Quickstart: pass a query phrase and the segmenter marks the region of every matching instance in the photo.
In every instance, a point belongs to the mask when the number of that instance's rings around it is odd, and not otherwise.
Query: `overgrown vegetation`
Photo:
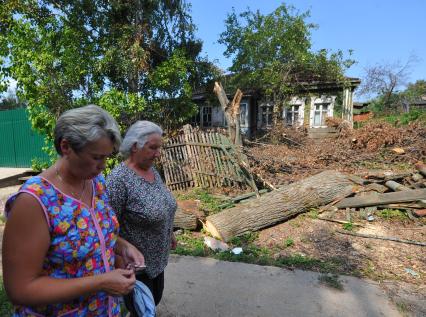
[[[8,298],[5,291],[3,283],[1,281],[2,281],[2,277],[0,276],[0,316],[11,316],[12,314],[12,305],[8,299]]]
[[[227,208],[232,207],[232,204],[228,201],[221,198],[218,198],[211,194],[207,189],[201,188],[196,188],[186,193],[177,195],[177,199],[182,200],[199,200],[200,204],[199,208],[204,211],[206,215],[209,215],[217,213],[225,207]]]
[[[406,213],[400,210],[394,209],[384,209],[377,212],[376,211],[376,215],[384,219],[389,220],[403,221],[409,219]]]

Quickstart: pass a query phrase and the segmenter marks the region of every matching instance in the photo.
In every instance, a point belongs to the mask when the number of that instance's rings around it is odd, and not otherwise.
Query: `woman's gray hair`
[[[77,152],[81,151],[87,144],[87,143],[96,141],[103,137],[107,137],[113,142],[114,150],[118,150],[121,143],[121,137],[119,127],[116,121],[108,112],[96,105],[88,105],[83,107],[72,109],[65,112],[61,115],[57,121],[54,132],[54,145],[58,154],[62,155],[60,144],[63,139],[65,139],[69,142],[72,149]]]
[[[130,156],[133,145],[136,144],[140,149],[144,146],[146,142],[148,137],[152,134],[159,134],[160,136],[163,134],[163,130],[156,124],[152,122],[148,121],[137,121],[129,128],[124,138],[119,150],[122,156],[126,159]]]

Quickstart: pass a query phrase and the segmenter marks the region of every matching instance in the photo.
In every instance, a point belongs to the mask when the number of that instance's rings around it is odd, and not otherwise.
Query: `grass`
[[[317,271],[325,273],[340,273],[342,266],[342,260],[337,258],[332,258],[324,260],[303,255],[299,253],[295,253],[288,256],[277,256],[274,254],[276,250],[272,248],[260,247],[254,243],[258,236],[257,233],[251,233],[231,239],[228,243],[231,248],[239,246],[243,248],[243,253],[236,255],[229,251],[222,252],[218,251],[214,251],[204,245],[203,236],[195,237],[188,231],[184,231],[183,234],[177,235],[178,244],[177,248],[173,252],[174,254],[206,257],[210,257],[221,260],[233,262],[240,262],[253,264],[295,268],[307,270]],[[294,241],[289,237],[284,243],[284,247],[289,247],[294,245]]]
[[[339,276],[335,274],[323,274],[318,277],[318,279],[320,282],[322,284],[332,288],[335,289],[342,291],[343,289],[343,285],[341,281],[339,280]]]
[[[424,111],[414,110],[407,113],[399,114],[389,115],[382,117],[384,120],[396,126],[397,125],[405,125],[409,124],[409,123],[417,120],[426,123],[426,112]]]
[[[396,305],[398,310],[402,315],[402,316],[406,317],[410,316],[409,313],[409,308],[408,308],[406,303],[399,301],[400,302],[396,302]]]
[[[394,209],[383,209],[383,210],[376,212],[376,214],[377,216],[387,220],[394,221],[403,221],[409,219],[406,213],[400,210]]]
[[[204,188],[196,188],[191,191],[183,194],[179,194],[176,198],[179,200],[200,200],[200,209],[204,211],[206,215],[210,215],[214,214],[218,212],[222,209],[220,206],[227,202],[215,197]],[[230,202],[228,207],[233,207]]]
[[[2,278],[0,277],[1,278],[0,285],[0,316],[11,316],[13,312],[13,308],[12,305],[8,299],[8,298],[5,291],[4,286],[2,282]]]
[[[347,231],[353,231],[354,227],[353,223],[351,222],[347,223],[346,223],[342,225],[342,228]]]
[[[294,240],[291,238],[287,238],[284,242],[284,246],[287,248],[293,246],[294,244]]]

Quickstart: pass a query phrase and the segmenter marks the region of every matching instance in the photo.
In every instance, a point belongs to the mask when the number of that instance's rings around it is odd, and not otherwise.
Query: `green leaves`
[[[151,119],[166,127],[175,127],[194,113],[194,105],[191,101],[192,89],[201,86],[212,73],[211,63],[199,57],[202,43],[194,38],[194,27],[185,1],[180,0],[164,1],[140,1],[68,0],[64,1],[4,0],[0,8],[0,90],[7,89],[7,80],[13,77],[17,82],[17,95],[27,103],[33,128],[51,137],[55,120],[63,111],[90,103],[98,103],[113,115],[118,121],[122,130],[138,119]]]
[[[249,10],[238,15],[234,11],[225,19],[226,30],[221,34],[218,42],[227,46],[224,56],[233,58],[233,63],[229,70],[235,73],[234,84],[240,87],[262,88],[265,95],[274,95],[274,99],[282,99],[297,88],[298,83],[307,79],[342,80],[344,70],[352,65],[353,61],[345,58],[341,51],[333,53],[323,49],[316,53],[311,50],[311,31],[317,27],[313,24],[306,22],[310,12],[300,13],[290,6],[284,4],[268,15],[263,15],[258,11],[253,13]]]

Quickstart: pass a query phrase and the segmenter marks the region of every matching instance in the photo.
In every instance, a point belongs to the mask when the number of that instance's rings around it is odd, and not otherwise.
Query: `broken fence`
[[[166,184],[171,190],[183,190],[192,187],[221,187],[225,186],[230,187],[243,187],[251,181],[245,170],[241,168],[235,148],[231,143],[224,135],[214,132],[193,131],[190,127],[186,126],[182,135],[172,138],[165,142],[161,156],[161,161],[163,168]]]

